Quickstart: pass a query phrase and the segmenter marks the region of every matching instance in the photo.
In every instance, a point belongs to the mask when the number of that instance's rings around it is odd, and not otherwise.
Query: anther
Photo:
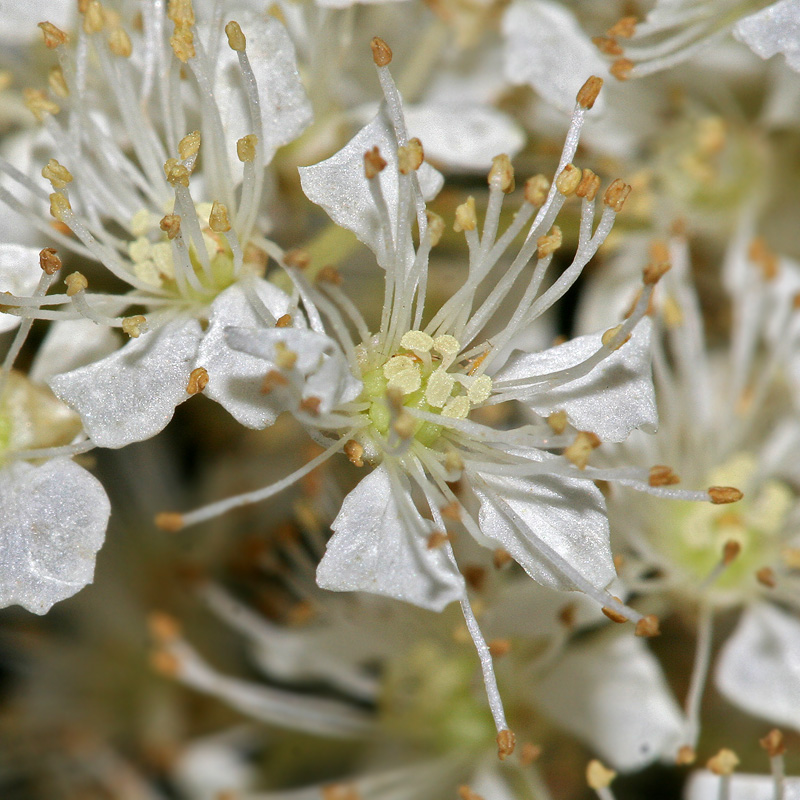
[[[736,502],[743,498],[743,494],[740,490],[733,487],[713,486],[707,490],[712,504],[728,504]]]
[[[407,440],[412,438],[417,426],[417,422],[411,415],[404,411],[402,411],[395,420],[392,425],[393,430],[402,440]]]
[[[551,413],[547,418],[547,422],[553,432],[559,435],[565,431],[568,420],[566,410],[560,410]]]
[[[413,330],[405,333],[401,339],[400,345],[405,349],[421,353],[428,352],[434,347],[434,340],[430,335],[422,331]]]
[[[576,191],[582,180],[582,171],[572,164],[568,162],[556,179],[556,188],[563,195],[568,197],[576,193]]]
[[[146,328],[147,320],[143,315],[135,315],[129,317],[123,318],[121,325],[123,332],[131,338],[138,338]]]
[[[519,757],[520,764],[523,766],[530,766],[541,758],[542,751],[541,747],[530,742],[526,742],[521,749]]]
[[[429,210],[426,210],[427,222],[428,223],[427,230],[428,236],[432,247],[436,246],[440,241],[445,229],[445,223],[443,218],[439,215]]]
[[[577,103],[583,108],[588,110],[592,108],[604,83],[603,79],[597,76],[591,76],[586,81],[578,92],[576,98]]]
[[[628,618],[622,614],[607,606],[603,606],[601,610],[604,615],[613,622],[620,624],[627,622]],[[612,595],[613,599],[621,603],[620,598]]]
[[[484,800],[483,796],[480,795],[472,790],[469,786],[465,785],[461,785],[458,789],[458,795],[460,800]]]
[[[506,655],[510,652],[512,647],[511,642],[507,639],[493,639],[487,643],[488,645],[489,651],[493,658],[500,658]]]
[[[219,233],[225,233],[231,230],[231,225],[227,208],[224,204],[214,201],[209,216],[209,226],[212,231]]]
[[[505,729],[498,732],[496,739],[498,747],[498,756],[501,761],[512,754],[515,748],[516,740],[515,734],[509,729]]]
[[[726,541],[723,546],[722,564],[725,566],[729,566],[737,558],[741,552],[742,547],[740,542],[732,539]]]
[[[315,279],[317,282],[326,283],[337,286],[343,284],[343,278],[338,269],[334,266],[329,264],[322,267],[318,272]]]
[[[491,188],[496,189],[500,189],[503,193],[508,194],[514,191],[515,185],[514,170],[509,157],[507,154],[500,154],[492,158],[492,166],[488,174],[488,183]]]
[[[79,272],[75,272],[65,277],[64,282],[67,286],[67,290],[66,294],[71,297],[77,294],[81,291],[85,291],[88,287],[88,282],[85,276]]]
[[[183,63],[187,62],[196,55],[193,33],[189,27],[176,27],[174,32],[170,38],[170,45],[176,57]]]
[[[363,467],[364,465],[363,458],[364,450],[363,446],[354,439],[350,439],[345,444],[343,451],[348,460],[357,467]]]
[[[512,555],[502,548],[498,548],[493,551],[492,561],[495,569],[501,569],[513,561]]]
[[[191,26],[195,24],[195,16],[191,0],[169,0],[169,4],[167,14],[168,18],[177,26]]]
[[[384,67],[391,63],[393,55],[391,49],[385,41],[378,37],[374,37],[371,41],[372,54],[374,63],[379,67]]]
[[[180,234],[181,228],[181,219],[179,215],[173,214],[168,214],[161,219],[159,225],[160,229],[165,232],[170,240],[174,239]]]
[[[775,571],[770,566],[765,566],[756,571],[755,575],[758,582],[764,586],[771,589],[775,587],[777,583]]]
[[[440,548],[442,546],[446,543],[452,540],[452,535],[441,531],[434,531],[427,537],[427,549],[431,550]]]
[[[48,77],[48,84],[52,92],[58,97],[65,98],[69,97],[69,89],[65,80],[63,71],[60,65],[55,65],[49,70]]]
[[[39,263],[42,270],[47,274],[52,276],[63,266],[62,262],[55,249],[50,247],[42,249],[39,253]]]
[[[594,200],[600,187],[600,178],[591,169],[583,169],[581,179],[575,191],[576,195],[589,201]]]
[[[687,766],[693,764],[696,759],[696,753],[693,747],[689,745],[683,745],[678,750],[675,761],[678,766]]]
[[[635,34],[637,22],[637,18],[634,16],[625,16],[620,19],[607,31],[607,35],[622,38],[629,39]]]
[[[183,515],[176,512],[161,512],[155,516],[155,525],[162,530],[169,532],[176,532],[182,529],[184,525]]]
[[[188,394],[193,395],[197,394],[203,391],[206,387],[208,385],[209,377],[207,370],[202,367],[197,367],[191,371],[187,385],[186,390]]]
[[[526,201],[535,207],[540,207],[544,202],[550,188],[550,183],[544,175],[539,174],[529,178],[526,182],[524,188],[524,196]]]
[[[549,233],[538,238],[537,243],[537,258],[542,259],[551,255],[562,245],[562,233],[559,226],[554,225],[551,229]]]
[[[62,165],[55,159],[51,158],[41,172],[42,176],[52,184],[53,188],[57,190],[65,188],[74,178],[68,169]]]
[[[622,47],[619,43],[616,38],[608,36],[594,36],[591,40],[594,45],[605,55],[612,56],[622,56],[624,51]]]
[[[48,21],[38,23],[38,27],[42,30],[46,47],[50,49],[54,49],[69,42],[69,37],[67,33]]]
[[[178,145],[178,152],[181,160],[185,161],[197,155],[199,151],[201,143],[201,135],[200,131],[195,130],[182,138]]]
[[[648,484],[652,487],[660,487],[678,484],[680,480],[679,476],[668,466],[664,465],[656,465],[650,468],[648,480]]]
[[[586,778],[588,786],[594,790],[604,789],[608,787],[616,776],[616,772],[606,767],[598,759],[594,759],[589,762],[586,771]]]
[[[583,431],[579,431],[574,440],[563,452],[564,457],[580,469],[583,470],[588,465],[589,457],[592,451],[601,445],[601,441],[594,433]]]
[[[759,740],[759,744],[767,753],[772,758],[783,755],[786,750],[784,742],[784,737],[781,731],[776,728],[771,731],[764,737]]]
[[[108,43],[110,51],[115,55],[119,57],[128,58],[132,55],[132,45],[131,40],[126,31],[120,26],[116,26],[111,29],[108,38]]]
[[[648,263],[643,270],[643,281],[645,285],[655,285],[671,268],[671,262],[667,260],[665,261],[656,261]]]
[[[401,174],[408,174],[419,169],[424,161],[424,152],[421,141],[417,138],[411,138],[406,145],[398,148],[398,168]]]
[[[612,75],[620,81],[624,81],[628,79],[634,67],[634,62],[627,58],[619,58],[613,62],[609,70]]]
[[[722,748],[719,752],[708,761],[706,766],[714,774],[720,776],[730,776],[739,764],[739,759],[735,752],[727,748]]]
[[[767,281],[774,280],[778,273],[779,262],[777,256],[768,246],[763,237],[756,237],[750,244],[748,248],[748,258],[761,269],[763,277]]]
[[[299,409],[313,416],[318,416],[320,412],[321,398],[314,396],[313,396],[302,399],[299,405]]]
[[[83,29],[85,33],[89,35],[101,32],[104,28],[105,24],[105,18],[101,4],[96,0],[91,0],[85,10],[83,22]]]
[[[276,387],[286,387],[289,383],[288,379],[277,370],[269,370],[263,379],[260,390],[261,394],[266,395],[270,394]]]
[[[362,800],[362,796],[356,787],[351,784],[339,783],[326,785],[321,788],[321,796],[322,800]]]
[[[291,370],[296,363],[298,357],[297,353],[289,349],[284,343],[279,341],[275,345],[275,364],[282,370]]]
[[[455,221],[453,226],[454,232],[470,231],[475,230],[477,226],[477,218],[474,197],[469,196],[466,201],[458,206],[455,213]]]
[[[632,188],[620,179],[615,179],[606,190],[603,197],[603,203],[616,212],[620,212]]]
[[[237,140],[237,156],[240,161],[244,163],[253,162],[256,156],[256,146],[258,142],[258,137],[254,134],[249,134]]]
[[[285,328],[290,327],[292,323],[292,319],[291,315],[287,313],[283,315],[276,320],[276,327],[281,328]]]
[[[225,25],[225,31],[230,48],[235,51],[242,52],[246,50],[246,38],[238,22],[231,20]]]
[[[171,615],[158,611],[154,611],[147,615],[147,626],[150,636],[161,645],[170,644],[179,638],[181,634],[181,628],[177,619]]]
[[[23,99],[27,108],[33,113],[37,121],[42,122],[47,114],[53,115],[58,114],[60,110],[60,106],[49,99],[44,91],[27,88],[23,90]]]
[[[461,511],[460,504],[454,501],[440,508],[440,512],[443,518],[458,522],[461,522]]]
[[[294,248],[285,252],[283,259],[285,265],[288,267],[296,268],[301,271],[307,269],[311,263],[311,258],[308,252],[301,248]]]
[[[165,162],[164,169],[165,175],[168,182],[171,186],[181,185],[188,188],[189,184],[189,178],[190,174],[188,168],[172,157]]]
[[[648,638],[656,637],[660,635],[660,626],[658,617],[652,613],[643,617],[635,624],[635,635],[639,637]]]

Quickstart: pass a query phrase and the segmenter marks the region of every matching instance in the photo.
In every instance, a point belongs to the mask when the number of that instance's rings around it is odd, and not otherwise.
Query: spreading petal
[[[29,374],[30,379],[35,382],[44,383],[54,376],[88,365],[105,357],[118,349],[120,341],[117,335],[110,329],[85,319],[55,321],[51,324],[47,334],[38,350]]]
[[[534,580],[546,586],[561,590],[575,590],[580,588],[556,561],[565,564],[596,588],[603,589],[615,578],[615,571],[609,546],[609,531],[604,502],[600,491],[589,482],[571,478],[542,474],[532,479],[474,473],[473,487],[480,501],[479,522],[482,533],[505,548]]]
[[[44,614],[57,602],[73,595],[92,580],[96,553],[102,545],[110,512],[110,504],[100,483],[85,470],[67,459],[55,459],[37,467],[23,462],[11,464],[0,472],[0,607],[18,603],[33,613]]]
[[[424,518],[413,507],[408,488],[400,479],[392,480],[386,467],[380,466],[358,484],[346,497],[332,527],[334,535],[328,542],[326,552],[317,569],[317,582],[320,587],[336,591],[364,591],[391,597],[439,612],[452,601],[459,600],[464,596],[464,580],[448,559],[444,548],[428,549],[427,539],[434,529],[433,524]],[[397,496],[402,492],[406,493],[405,497]]]
[[[733,29],[733,35],[748,46],[764,60],[778,53],[782,53],[785,57],[788,65],[796,71],[800,72],[800,0],[780,0],[780,1],[737,22]]]
[[[685,733],[685,723],[680,710],[667,686],[658,663],[642,641],[629,635],[607,634],[586,643],[571,646],[548,674],[533,687],[533,695],[542,710],[586,743],[616,769],[629,771],[638,769],[660,757],[674,757]]]
[[[754,715],[779,725],[786,725],[800,731],[800,622],[797,618],[766,603],[758,603],[745,611],[734,633],[727,641],[719,657],[716,672],[716,686],[735,705]]]
[[[651,433],[656,431],[657,415],[650,363],[651,322],[645,318],[635,328],[629,341],[599,364],[586,376],[555,387],[547,387],[525,396],[523,403],[536,413],[545,417],[558,410],[565,410],[569,421],[576,429],[594,432],[604,441],[621,442],[637,427]],[[544,375],[574,366],[598,351],[601,346],[601,334],[593,334],[575,338],[559,346],[537,353],[524,353],[511,357],[507,363],[494,377],[495,385],[501,389],[503,381],[522,380]]]
[[[188,398],[186,387],[194,365],[199,341],[202,335],[199,323],[195,320],[179,319],[156,331],[132,340],[118,351],[94,364],[51,378],[50,385],[56,395],[78,412],[91,439],[97,446],[115,448],[152,437],[163,429],[171,419],[176,406]]]

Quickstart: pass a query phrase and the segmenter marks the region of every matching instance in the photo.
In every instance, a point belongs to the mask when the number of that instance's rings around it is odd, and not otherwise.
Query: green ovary
[[[696,585],[702,582],[719,564],[726,542],[735,541],[741,546],[741,551],[709,588],[719,602],[738,601],[745,594],[753,593],[757,586],[755,572],[773,562],[778,553],[783,527],[794,499],[793,491],[779,480],[769,480],[763,484],[757,494],[730,505],[714,505],[707,503],[679,502],[672,504],[666,519],[666,531],[659,538],[658,545],[675,565],[690,575]],[[748,454],[737,454],[710,475],[709,485],[746,486],[758,467],[755,460]]]

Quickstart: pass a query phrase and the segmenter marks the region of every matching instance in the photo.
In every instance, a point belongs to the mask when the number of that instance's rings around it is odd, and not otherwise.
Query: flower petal
[[[434,531],[433,524],[423,518],[413,507],[408,487],[397,480],[392,480],[386,467],[380,466],[358,484],[346,497],[332,527],[334,535],[328,542],[326,552],[317,569],[317,583],[322,588],[338,591],[363,591],[391,597],[436,611],[464,596],[464,580],[449,560],[443,548],[428,549],[426,539]],[[406,498],[397,497],[398,491],[407,493]]]
[[[782,53],[785,57],[788,65],[796,71],[800,72],[800,0],[782,0],[740,20],[733,28],[733,36],[747,45],[762,59],[767,59],[778,53]]]
[[[479,522],[482,533],[501,544],[535,581],[558,590],[580,589],[552,560],[551,551],[596,588],[603,589],[615,578],[615,571],[609,545],[609,531],[604,502],[600,491],[589,481],[544,474],[530,479],[477,473],[471,483],[480,501]]]
[[[328,159],[315,165],[299,169],[302,189],[308,198],[322,207],[337,224],[351,231],[375,253],[379,264],[385,268],[390,262],[391,242],[386,240],[380,216],[364,168],[364,154],[376,147],[388,164],[375,180],[379,180],[393,230],[396,226],[399,200],[397,158],[398,141],[383,104],[376,117],[359,132],[345,147]],[[441,188],[443,181],[441,174],[428,164],[424,162],[417,173],[422,193],[426,200],[432,199]]]
[[[242,287],[235,283],[219,295],[212,304],[208,327],[198,349],[197,363],[208,371],[209,380],[203,394],[219,403],[240,423],[250,428],[261,429],[272,424],[282,409],[275,397],[262,393],[263,378],[270,367],[261,358],[231,347],[226,337],[226,329],[233,325],[254,326],[264,325],[264,321],[255,310]],[[253,290],[276,319],[287,313],[291,303],[290,298],[278,288],[263,279],[253,283]],[[296,320],[303,319],[298,313]]]
[[[52,377],[98,361],[118,349],[120,341],[117,335],[110,329],[85,319],[63,320],[52,322],[45,338],[37,351],[29,376],[33,382],[44,383]]]
[[[660,757],[674,757],[685,733],[684,718],[665,681],[659,663],[641,640],[630,635],[615,633],[570,646],[548,674],[533,686],[533,694],[540,708],[554,720],[586,743],[616,769],[628,771],[636,770]]]
[[[39,263],[39,251],[34,248],[15,244],[0,244],[0,292],[9,292],[15,295],[23,296],[32,294],[37,286],[42,273]],[[10,314],[0,313],[0,334],[17,328],[20,323],[20,317]]]
[[[728,786],[725,795],[729,800],[773,800],[776,796],[775,780],[770,775],[756,775],[735,773],[730,777]],[[717,800],[721,795],[720,787],[721,777],[706,770],[697,770],[690,776],[684,794],[684,800]],[[785,778],[783,782],[783,800],[800,800],[800,778]]]
[[[115,448],[152,437],[163,429],[171,419],[176,406],[188,398],[186,388],[202,333],[197,320],[178,319],[153,332],[132,340],[113,354],[95,363],[52,378],[49,383],[55,394],[78,412],[91,439],[97,446]]]
[[[642,428],[649,433],[655,433],[658,421],[650,362],[651,322],[645,318],[635,328],[629,341],[599,364],[586,376],[555,387],[546,387],[521,401],[532,410],[544,418],[554,411],[565,410],[569,421],[576,429],[594,432],[604,441],[621,442],[634,428]],[[601,333],[574,338],[566,343],[538,353],[524,353],[512,357],[494,377],[496,387],[502,382],[540,376],[576,365],[596,352],[601,346]]]
[[[607,67],[571,12],[562,6],[545,0],[514,0],[503,19],[503,33],[506,40],[505,57],[505,75],[514,84],[529,84],[550,104],[568,113],[572,111],[577,93],[585,81],[592,75],[605,75]],[[596,104],[596,108],[603,108],[602,94]]]
[[[733,704],[758,717],[779,725],[785,725],[800,731],[800,622],[797,618],[766,603],[757,603],[745,611],[735,631],[727,641],[718,659],[716,671],[716,686]]]
[[[57,602],[73,595],[92,580],[96,553],[102,545],[110,512],[110,504],[100,483],[85,470],[67,459],[55,459],[37,467],[23,462],[14,463],[0,471],[0,535],[0,607],[18,603],[33,613],[44,614]]]

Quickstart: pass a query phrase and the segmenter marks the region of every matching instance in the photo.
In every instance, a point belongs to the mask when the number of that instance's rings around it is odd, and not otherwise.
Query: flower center
[[[367,412],[375,431],[383,438],[389,433],[393,418],[390,394],[399,399],[402,407],[417,409],[452,419],[466,419],[474,405],[482,403],[491,395],[492,381],[487,375],[473,376],[454,363],[461,349],[459,342],[451,335],[442,335],[435,338],[421,331],[409,331],[402,337],[400,350],[381,363],[372,363],[368,355],[364,360],[362,378],[365,394],[370,406]],[[422,444],[429,447],[439,438],[443,426],[427,421],[415,420],[410,435]]]
[[[757,588],[756,572],[774,560],[778,553],[781,533],[793,501],[793,494],[790,488],[778,480],[769,480],[754,494],[745,493],[745,498],[734,506],[684,502],[673,503],[663,547],[679,567],[699,581],[706,578],[719,563],[727,542],[735,542],[741,549],[736,557],[713,582],[710,588],[716,602],[737,602]],[[710,483],[714,485],[746,485],[756,472],[757,464],[749,454],[740,453],[734,456],[712,473]]]

